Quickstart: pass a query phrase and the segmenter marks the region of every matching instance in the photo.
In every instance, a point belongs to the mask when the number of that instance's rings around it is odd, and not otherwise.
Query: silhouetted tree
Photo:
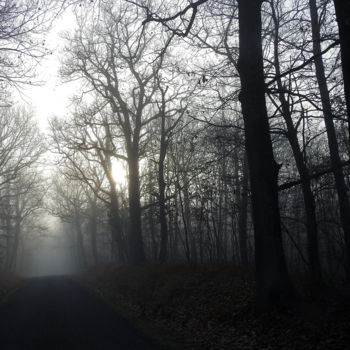
[[[51,122],[52,137],[55,143],[54,152],[58,152],[67,170],[67,174],[70,178],[80,182],[86,184],[99,199],[109,207],[109,220],[111,225],[112,243],[115,256],[118,251],[116,258],[121,262],[126,262],[128,255],[125,242],[124,229],[122,224],[119,195],[116,187],[117,185],[113,173],[113,166],[112,162],[114,158],[122,157],[111,138],[111,129],[108,123],[107,114],[101,114],[97,115],[91,110],[84,109],[77,111],[71,121],[60,121],[56,119]]]
[[[345,240],[347,255],[347,262],[345,268],[347,275],[347,279],[350,280],[350,218],[349,214],[350,210],[350,204],[347,192],[348,190],[344,178],[343,170],[340,166],[341,162],[336,132],[333,119],[333,111],[327,84],[325,69],[322,57],[320,54],[321,50],[321,38],[320,34],[321,26],[320,18],[318,14],[318,10],[316,0],[309,0],[311,22],[312,34],[313,52],[316,57],[314,61],[316,72],[316,76],[320,93],[322,106],[328,141],[329,150],[330,154],[331,164],[334,169],[333,173],[335,180],[339,203],[340,215]]]
[[[129,246],[130,258],[135,264],[145,260],[142,238],[140,194],[139,161],[145,143],[149,135],[145,132],[147,125],[160,116],[158,111],[153,112],[153,105],[157,90],[156,78],[163,64],[164,56],[161,52],[163,48],[158,45],[165,41],[161,35],[156,38],[154,34],[150,34],[148,30],[138,27],[140,20],[138,12],[130,6],[123,6],[116,8],[111,5],[102,6],[100,15],[105,19],[101,22],[86,24],[86,18],[80,20],[80,26],[75,36],[68,39],[70,43],[66,50],[69,58],[65,63],[63,72],[66,77],[79,77],[85,79],[109,105],[113,112],[114,121],[119,128],[123,139],[128,167],[130,231],[129,236]]]
[[[84,189],[77,181],[72,181],[68,178],[61,175],[56,176],[53,180],[51,187],[51,201],[49,209],[51,214],[61,219],[62,221],[71,225],[73,230],[74,240],[73,238],[76,260],[78,268],[85,268],[87,265],[86,249],[84,243],[84,239],[83,224],[88,200],[85,194]]]
[[[349,0],[334,0],[335,11],[339,29],[339,33],[341,52],[342,65],[344,84],[345,96],[347,108],[348,120],[348,128],[350,131],[350,24],[349,26],[350,18],[350,4]]]

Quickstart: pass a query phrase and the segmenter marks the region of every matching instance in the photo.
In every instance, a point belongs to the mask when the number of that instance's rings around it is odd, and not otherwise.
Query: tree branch
[[[350,160],[346,160],[348,161],[343,162],[336,166],[311,175],[308,178],[308,180],[311,180],[316,179],[328,173],[334,172],[334,171],[344,167],[350,164]],[[280,191],[288,189],[298,185],[302,183],[303,181],[300,179],[297,180],[282,184],[283,185],[278,186],[278,191]]]

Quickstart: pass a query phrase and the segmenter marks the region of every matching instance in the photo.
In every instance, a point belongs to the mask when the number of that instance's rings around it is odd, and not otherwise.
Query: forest
[[[160,267],[178,263],[193,266],[234,266],[239,271],[254,271],[254,309],[258,314],[303,303],[306,294],[316,298],[327,298],[334,293],[334,287],[347,288],[350,281],[350,124],[350,2],[346,0],[168,0],[22,1],[0,0],[0,255],[2,268],[15,272],[21,260],[27,261],[26,249],[51,235],[50,221],[55,223],[54,235],[65,237],[73,269],[82,272],[101,266]],[[46,43],[45,34],[70,11],[74,16],[74,25],[59,36],[65,47],[59,55],[60,65],[59,73],[62,84],[74,83],[77,87],[66,114],[49,116],[47,131],[40,128],[33,109],[14,102],[13,95],[24,86],[41,84],[35,79],[42,61],[52,54],[51,43]]]

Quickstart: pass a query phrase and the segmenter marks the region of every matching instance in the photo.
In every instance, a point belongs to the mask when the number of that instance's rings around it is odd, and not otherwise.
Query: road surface
[[[4,305],[0,306],[0,350],[15,350],[44,349],[81,350],[95,349],[102,350],[154,350],[158,349],[142,336],[129,324],[110,309],[96,297],[90,294],[75,282],[66,277],[44,277],[30,280],[27,284],[15,292]]]

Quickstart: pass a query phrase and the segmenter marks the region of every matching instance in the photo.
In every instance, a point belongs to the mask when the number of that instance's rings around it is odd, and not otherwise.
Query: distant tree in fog
[[[26,222],[36,214],[41,206],[42,196],[45,194],[43,178],[39,176],[38,163],[44,152],[45,147],[43,138],[39,131],[31,113],[23,108],[4,108],[0,110],[0,191],[2,227],[6,243],[6,265],[11,268],[15,268],[21,236],[23,231],[25,231]]]
[[[86,248],[84,244],[84,235],[83,224],[86,217],[86,213],[88,202],[83,186],[76,181],[71,181],[61,174],[57,174],[53,179],[50,192],[50,202],[48,205],[50,214],[59,218],[64,222],[70,224],[72,228],[72,239],[75,256],[78,267],[83,268],[87,266]]]
[[[127,262],[128,251],[125,233],[125,229],[122,222],[121,207],[121,200],[116,181],[113,174],[113,160],[117,159],[122,156],[116,142],[111,139],[111,129],[115,129],[109,123],[108,118],[108,114],[102,111],[96,112],[94,108],[86,108],[81,106],[69,120],[52,120],[51,125],[52,139],[54,143],[54,152],[58,154],[61,166],[68,177],[86,185],[92,194],[108,207],[109,217],[109,221],[111,228],[112,242],[115,259],[121,262]]]
[[[6,266],[14,271],[18,260],[19,247],[24,235],[29,235],[37,231],[41,231],[41,226],[35,223],[35,218],[38,218],[43,208],[43,199],[46,193],[45,183],[39,173],[38,169],[30,168],[21,171],[15,179],[7,184],[7,195],[6,202],[8,206],[5,213],[1,213],[4,217],[6,225],[7,243],[7,247]]]

